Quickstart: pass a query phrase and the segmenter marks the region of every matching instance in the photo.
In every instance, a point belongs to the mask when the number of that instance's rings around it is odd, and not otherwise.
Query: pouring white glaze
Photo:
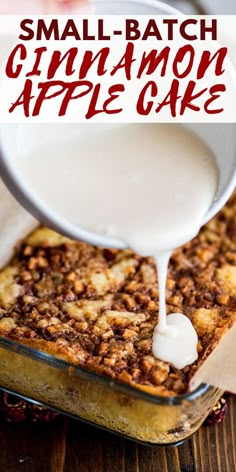
[[[76,140],[40,148],[35,152],[19,158],[19,171],[27,183],[54,211],[72,222],[92,231],[121,239],[130,247],[143,255],[154,255],[157,264],[159,284],[159,322],[155,330],[153,342],[153,353],[160,359],[171,362],[178,368],[182,368],[197,359],[197,336],[190,321],[183,314],[172,314],[166,317],[165,289],[168,261],[172,250],[192,239],[198,232],[204,217],[211,205],[217,188],[218,174],[214,158],[208,147],[194,134],[181,126],[154,124],[117,125],[99,133],[97,129],[92,138]]]

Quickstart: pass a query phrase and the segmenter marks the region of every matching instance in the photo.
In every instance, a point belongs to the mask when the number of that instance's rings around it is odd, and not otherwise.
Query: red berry
[[[29,403],[28,408],[29,419],[34,422],[39,422],[37,421],[44,422],[48,422],[53,421],[60,414],[50,409],[48,409],[40,405]]]
[[[211,425],[215,425],[221,423],[224,418],[226,414],[227,409],[227,405],[226,400],[222,397],[217,403],[211,412],[206,419],[204,423],[204,424],[209,426]]]
[[[18,397],[11,394],[5,393],[0,393],[0,409],[6,421],[10,422],[19,423],[27,420],[35,422],[41,421],[42,422],[49,422],[54,420],[60,414],[56,412],[44,407],[40,405],[25,401]]]
[[[10,422],[14,422],[17,423],[25,421],[27,417],[27,405],[26,401],[12,395],[5,393],[2,394],[1,403],[2,401],[1,409],[6,420]]]

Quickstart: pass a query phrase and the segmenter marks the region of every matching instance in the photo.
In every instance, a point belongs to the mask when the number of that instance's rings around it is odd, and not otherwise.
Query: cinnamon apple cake
[[[40,227],[17,245],[14,256],[10,262],[0,273],[0,335],[49,354],[90,371],[98,373],[155,395],[173,396],[187,392],[190,379],[198,367],[208,356],[223,336],[236,321],[236,192],[221,212],[203,228],[195,239],[173,253],[169,266],[166,295],[168,312],[182,312],[190,318],[198,334],[198,361],[180,371],[172,365],[155,358],[152,353],[152,338],[154,328],[158,321],[158,287],[155,265],[152,257],[142,257],[130,250],[117,250],[94,247],[84,243],[72,241],[44,227]]]

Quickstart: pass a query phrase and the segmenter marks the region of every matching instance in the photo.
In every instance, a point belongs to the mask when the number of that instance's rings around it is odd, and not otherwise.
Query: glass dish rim
[[[96,381],[101,383],[110,389],[113,389],[122,393],[153,404],[165,406],[178,406],[187,401],[192,402],[200,397],[207,392],[215,388],[208,384],[200,384],[195,390],[180,395],[172,396],[167,396],[155,395],[144,391],[136,387],[123,383],[116,379],[112,379],[101,374],[69,362],[42,351],[35,349],[17,341],[15,341],[0,335],[0,348],[2,348],[17,354],[21,355],[50,366],[65,373],[69,376],[75,376],[80,377],[88,381]]]

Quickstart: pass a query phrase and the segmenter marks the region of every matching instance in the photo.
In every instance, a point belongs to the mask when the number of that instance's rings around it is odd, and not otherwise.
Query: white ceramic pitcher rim
[[[184,15],[184,13],[174,7],[159,0],[110,0],[110,3],[121,3],[128,4],[126,3],[140,4],[144,6],[148,5],[157,9],[158,8],[163,11],[163,14],[167,13],[167,14],[171,15],[171,14],[180,16]],[[95,3],[103,4],[107,3],[107,0],[92,0],[92,3],[97,4]]]

